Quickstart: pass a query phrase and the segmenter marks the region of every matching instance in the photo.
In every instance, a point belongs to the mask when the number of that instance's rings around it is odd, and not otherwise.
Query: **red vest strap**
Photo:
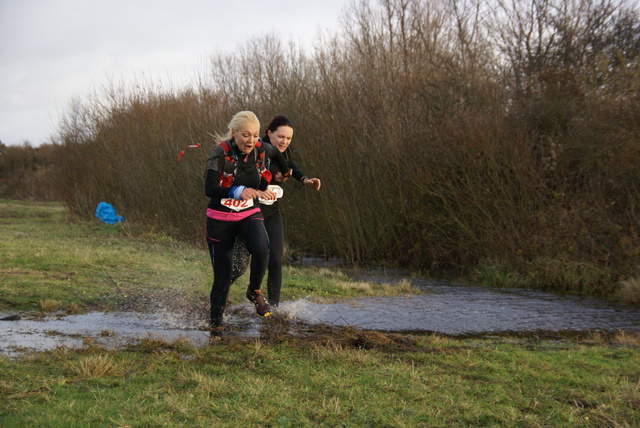
[[[231,148],[227,142],[226,141],[222,141],[218,144],[223,148],[225,152],[229,152]]]

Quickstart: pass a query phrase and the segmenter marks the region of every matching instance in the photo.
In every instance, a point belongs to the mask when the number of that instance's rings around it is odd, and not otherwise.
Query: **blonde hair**
[[[222,137],[216,138],[219,140],[227,140],[231,139],[232,135],[232,130],[236,130],[242,127],[248,123],[256,123],[260,128],[260,122],[257,116],[253,112],[249,111],[241,111],[235,114],[227,126],[228,130]]]

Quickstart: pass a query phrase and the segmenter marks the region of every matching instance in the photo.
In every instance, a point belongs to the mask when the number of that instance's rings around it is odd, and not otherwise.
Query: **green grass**
[[[640,361],[637,342],[631,346],[621,341],[608,345],[599,340],[552,342],[517,339],[448,339],[435,336],[416,338],[341,330],[332,335],[272,342],[258,340],[217,342],[200,349],[182,342],[168,343],[145,341],[119,353],[97,348],[78,350],[58,349],[12,360],[0,357],[0,425],[7,427],[30,426],[128,426],[135,427],[164,426],[384,426],[403,427],[426,426],[519,426],[536,427],[559,426],[637,426],[640,421]]]
[[[0,200],[0,271],[3,279],[0,285],[0,310],[40,310],[42,301],[56,300],[62,308],[76,307],[81,310],[100,309],[115,309],[127,299],[134,295],[171,292],[196,298],[208,295],[212,279],[212,271],[208,252],[155,233],[142,233],[126,223],[107,225],[95,220],[91,222],[68,222],[62,206],[54,203],[35,203]],[[397,294],[417,291],[407,284],[390,285],[351,281],[345,274],[337,270],[284,267],[282,296],[289,299],[308,297],[324,300],[335,298]],[[232,301],[244,301],[244,286],[248,281],[248,274],[232,286],[230,297]]]
[[[621,333],[609,336],[594,334],[572,339],[545,340],[534,337],[449,338],[437,335],[415,336],[319,327],[308,335],[276,334],[254,339],[231,337],[212,339],[207,346],[197,347],[185,341],[166,342],[148,339],[136,342],[116,351],[88,344],[82,349],[65,348],[0,357],[0,427],[81,427],[151,427],[270,426],[277,427],[354,426],[385,427],[515,426],[522,427],[631,427],[640,425],[640,336]],[[204,298],[208,292],[211,275],[207,253],[162,237],[138,234],[122,226],[68,222],[60,205],[0,201],[0,244],[2,309],[41,310],[41,301],[54,300],[64,307],[78,306],[82,310],[117,307],[115,284],[125,293],[183,292]],[[283,293],[287,298],[308,297],[324,300],[411,291],[407,284],[381,286],[351,281],[337,270],[286,268]],[[236,299],[242,296],[242,287],[233,286]]]
[[[67,221],[64,211],[59,204],[26,203],[7,201],[0,201],[0,256],[3,280],[0,286],[0,309],[35,310],[39,308],[41,300],[50,299],[58,301],[63,306],[76,304],[83,309],[99,308],[114,309],[124,292],[136,293],[142,290],[178,289],[186,293],[193,293],[207,286],[210,267],[206,262],[205,252],[149,235],[135,236],[126,226],[102,224],[96,220],[90,223],[72,223]]]

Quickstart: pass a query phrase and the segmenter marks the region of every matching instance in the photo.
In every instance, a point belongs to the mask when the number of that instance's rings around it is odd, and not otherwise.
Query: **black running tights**
[[[251,265],[249,289],[254,290],[260,289],[267,267],[269,255],[269,239],[260,213],[240,221],[230,222],[207,218],[207,240],[213,269],[214,277],[210,297],[212,321],[216,322],[221,321],[223,311],[226,304],[231,283],[233,246],[237,237],[241,238],[246,244],[251,256]]]

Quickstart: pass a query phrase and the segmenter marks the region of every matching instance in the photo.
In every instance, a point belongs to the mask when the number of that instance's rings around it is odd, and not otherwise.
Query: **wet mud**
[[[329,336],[340,329],[342,339],[347,338],[357,346],[366,347],[372,343],[383,344],[396,333],[423,334],[435,333],[448,336],[489,336],[510,334],[545,336],[559,336],[593,332],[640,332],[640,308],[592,299],[565,297],[529,290],[499,290],[462,286],[411,278],[412,284],[420,289],[421,293],[407,296],[359,299],[335,303],[318,303],[308,299],[282,302],[270,318],[259,318],[248,302],[231,305],[225,317],[226,325],[223,337],[248,338],[310,337]],[[208,298],[204,296],[190,298],[169,293],[162,293],[152,296],[128,296],[118,312],[95,312],[78,315],[26,313],[22,314],[0,313],[0,349],[0,353],[12,355],[25,351],[96,345],[108,348],[120,348],[139,340],[186,341],[196,346],[204,346],[212,339],[208,327]],[[393,283],[394,278],[375,276],[358,278]]]

